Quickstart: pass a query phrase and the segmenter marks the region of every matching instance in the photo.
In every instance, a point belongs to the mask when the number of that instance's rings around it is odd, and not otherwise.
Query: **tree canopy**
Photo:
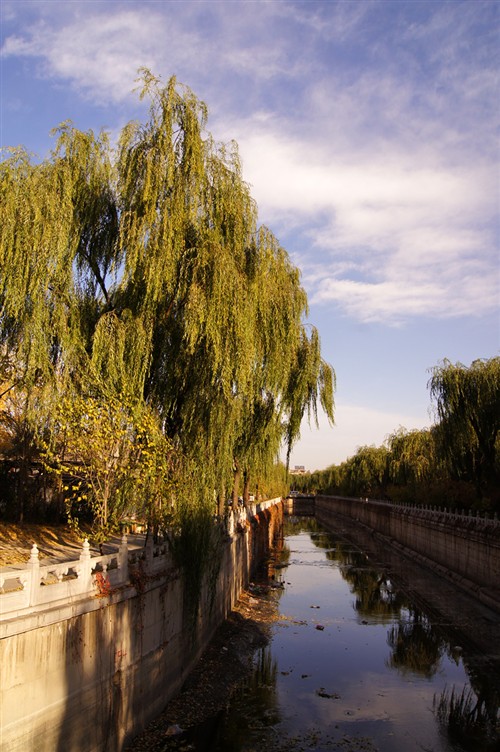
[[[428,387],[436,408],[436,423],[430,428],[408,430],[401,427],[388,436],[384,446],[359,447],[354,455],[339,465],[294,479],[295,487],[305,491],[320,490],[325,493],[359,496],[386,497],[395,502],[406,502],[466,509],[474,508],[488,512],[500,512],[500,357],[474,360],[469,367],[445,360],[432,369]]]
[[[498,439],[500,431],[500,356],[486,360],[476,359],[468,368],[461,363],[453,364],[447,359],[433,369],[429,385],[431,396],[435,401],[439,420],[440,442],[442,453],[455,477],[471,481],[475,484],[478,495],[482,496],[486,487],[499,484],[500,472],[497,459],[498,453]]]
[[[306,326],[307,298],[297,269],[270,230],[257,224],[257,207],[243,178],[237,146],[217,143],[206,130],[208,110],[190,89],[171,78],[165,86],[147,70],[141,70],[141,97],[150,102],[147,121],[127,123],[114,148],[105,133],[81,132],[69,121],[55,130],[56,146],[48,158],[37,163],[21,148],[10,150],[0,165],[0,197],[3,221],[0,226],[0,331],[2,391],[22,393],[26,405],[25,418],[45,453],[57,466],[81,450],[81,423],[100,420],[103,435],[119,425],[131,446],[144,439],[144,425],[151,426],[150,435],[164,434],[173,466],[175,453],[198,471],[196,494],[202,477],[205,498],[224,500],[235,484],[271,468],[284,442],[289,450],[298,437],[303,416],[317,417],[318,402],[333,423],[334,371],[322,358],[318,331]],[[144,455],[122,447],[114,458],[126,468],[130,458]],[[84,412],[82,398],[93,409]],[[126,416],[115,406],[126,405]]]

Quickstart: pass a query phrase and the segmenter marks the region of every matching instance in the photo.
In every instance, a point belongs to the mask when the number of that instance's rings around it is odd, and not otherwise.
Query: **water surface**
[[[271,566],[280,618],[274,627],[271,643],[256,655],[253,673],[218,720],[216,730],[202,748],[206,752],[292,752],[300,750],[358,752],[497,752],[500,748],[498,732],[500,676],[491,657],[475,647],[466,635],[460,633],[460,615],[450,621],[450,611],[441,616],[435,607],[423,608],[424,599],[412,600],[408,593],[412,587],[404,587],[378,557],[374,560],[342,530],[337,534],[325,532],[313,519],[293,519],[287,522],[282,548]],[[429,571],[426,588],[437,589]]]

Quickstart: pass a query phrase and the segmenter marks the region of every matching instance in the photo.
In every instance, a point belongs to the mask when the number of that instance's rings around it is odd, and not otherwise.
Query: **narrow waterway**
[[[475,648],[469,636],[460,633],[457,625],[431,607],[426,613],[423,597],[412,601],[412,587],[401,586],[389,568],[378,558],[370,558],[360,545],[341,530],[329,533],[310,518],[293,518],[287,521],[281,550],[275,556],[270,570],[280,617],[274,627],[271,643],[256,655],[254,670],[212,730],[203,752],[331,752],[497,752],[500,748],[498,651],[490,655]],[[428,573],[427,588],[432,588],[432,573]]]

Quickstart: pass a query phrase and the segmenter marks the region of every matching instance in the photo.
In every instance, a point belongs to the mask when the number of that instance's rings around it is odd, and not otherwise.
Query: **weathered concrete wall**
[[[307,516],[314,515],[315,509],[315,496],[309,496],[301,495],[299,496],[295,496],[284,499],[285,511],[286,515],[303,516]]]
[[[357,521],[402,548],[405,552],[418,557],[463,588],[475,594],[478,599],[500,612],[500,523],[488,520],[404,507],[399,507],[388,503],[339,497],[316,496],[315,513],[317,519],[327,526],[335,525],[335,519],[338,514]]]
[[[151,576],[133,577],[131,583],[108,596],[78,601],[44,609],[0,623],[0,749],[4,752],[101,752],[120,750],[162,711],[169,699],[177,692],[218,626],[228,614],[258,563],[257,557],[267,553],[269,544],[282,528],[283,506],[279,503],[261,512],[229,536],[223,551],[223,561],[215,584],[205,586],[197,625],[194,631],[187,626],[182,580],[172,561],[166,561],[164,569]]]

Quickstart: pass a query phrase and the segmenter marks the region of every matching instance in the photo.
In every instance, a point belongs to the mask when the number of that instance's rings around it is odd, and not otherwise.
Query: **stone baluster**
[[[151,570],[153,564],[154,552],[154,545],[153,538],[150,533],[147,537],[145,548],[145,560],[146,570]]]
[[[39,551],[35,543],[34,543],[31,550],[30,557],[27,568],[29,572],[30,581],[29,582],[29,605],[32,606],[36,605],[38,600],[38,595],[40,584],[40,574],[39,570],[40,566],[39,561]]]
[[[228,516],[228,532],[229,536],[233,536],[235,527],[234,520],[234,514],[232,510],[230,510]]]
[[[92,590],[91,564],[90,545],[86,538],[82,546],[82,551],[79,558],[80,562],[79,580],[80,584],[81,592],[90,591]]]
[[[120,582],[124,583],[128,581],[128,548],[127,535],[123,534],[120,545],[118,555],[118,564],[120,576]]]
[[[58,581],[58,582],[62,582],[64,576],[68,571],[68,567],[59,567],[54,570],[54,572],[56,577]]]

